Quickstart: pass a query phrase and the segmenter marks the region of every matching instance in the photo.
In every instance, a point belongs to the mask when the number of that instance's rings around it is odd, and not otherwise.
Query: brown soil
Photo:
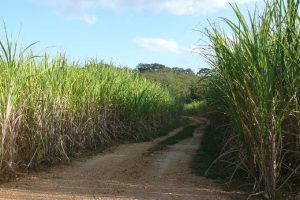
[[[211,200],[244,199],[238,192],[226,192],[214,181],[201,177],[192,174],[189,166],[192,157],[198,148],[204,128],[208,122],[205,119],[199,118],[193,120],[199,124],[199,128],[195,131],[194,137],[180,142],[166,150],[149,155],[145,155],[148,149],[160,141],[165,138],[160,138],[151,142],[121,145],[103,154],[98,155],[83,161],[74,161],[71,166],[56,167],[47,172],[42,172],[22,178],[14,182],[3,184],[0,187],[0,199],[70,199],[105,199],[109,200],[146,199],[176,199],[180,200],[187,199],[199,199],[203,200],[207,199]],[[179,128],[168,135],[173,135],[183,128]]]

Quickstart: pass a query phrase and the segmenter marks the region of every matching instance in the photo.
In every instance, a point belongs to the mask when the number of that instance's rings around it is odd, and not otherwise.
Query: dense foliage
[[[69,159],[70,156],[75,156],[91,149],[95,149],[108,144],[113,140],[125,137],[137,137],[144,133],[157,128],[175,119],[183,105],[174,99],[167,90],[129,70],[118,68],[108,64],[91,60],[82,66],[70,61],[61,55],[51,58],[47,56],[35,57],[23,50],[18,50],[18,45],[8,40],[0,43],[0,151],[0,175],[9,175],[17,169],[35,168],[44,163],[53,163]]]
[[[266,1],[266,7],[262,13],[256,12],[245,18],[237,6],[233,6],[237,19],[236,23],[225,18],[224,21],[231,31],[233,37],[228,37],[223,30],[214,25],[207,31],[213,50],[211,55],[207,57],[214,70],[213,74],[210,78],[210,86],[208,92],[208,102],[211,107],[228,120],[230,129],[230,136],[227,141],[228,145],[226,161],[236,168],[243,170],[252,178],[255,192],[264,191],[266,197],[273,199],[281,198],[282,189],[289,183],[299,182],[300,172],[300,112],[299,108],[300,92],[300,66],[300,53],[299,49],[300,33],[299,1],[293,0]]]
[[[196,75],[191,69],[175,68],[171,68],[160,64],[155,63],[153,64],[139,64],[136,68],[143,76],[152,81],[160,84],[169,90],[173,96],[174,96],[179,100],[188,103],[201,98],[201,92],[200,92],[202,88],[200,82],[200,76]]]

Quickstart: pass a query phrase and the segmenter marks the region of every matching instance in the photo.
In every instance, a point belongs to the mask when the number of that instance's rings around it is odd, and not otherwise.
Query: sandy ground
[[[205,119],[198,118],[193,120],[201,125],[196,130],[193,138],[187,139],[171,147],[167,150],[159,152],[149,155],[145,155],[148,149],[160,141],[165,138],[160,138],[151,142],[121,145],[103,154],[98,155],[83,161],[74,161],[71,166],[56,167],[47,172],[44,171],[34,175],[30,175],[13,182],[0,185],[0,199],[70,199],[97,199],[101,200],[154,199],[175,199],[182,200],[186,199],[209,200],[245,199],[237,192],[227,192],[221,189],[217,183],[211,180],[193,175],[189,167],[191,159],[199,146],[204,128],[207,122]],[[171,131],[170,135],[177,133],[181,128]]]

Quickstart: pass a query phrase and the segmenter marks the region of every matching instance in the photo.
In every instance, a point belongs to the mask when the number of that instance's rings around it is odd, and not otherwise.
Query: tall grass
[[[0,42],[0,156],[0,176],[6,176],[11,175],[18,169],[36,168],[43,163],[50,164],[67,160],[71,157],[108,144],[113,140],[125,137],[140,137],[144,131],[154,130],[160,126],[173,120],[182,108],[181,103],[175,101],[168,91],[127,69],[121,69],[105,63],[92,60],[83,65],[71,62],[62,54],[50,59],[47,55],[40,57],[34,57],[29,48],[19,50],[18,43],[13,43],[6,33],[6,40]]]
[[[237,22],[224,18],[224,22],[231,31],[233,37],[228,37],[222,29],[214,25],[206,30],[214,53],[206,57],[215,70],[210,80],[210,87],[208,91],[208,104],[225,115],[229,121],[232,128],[232,137],[227,141],[232,147],[228,150],[236,155],[229,163],[248,172],[249,177],[253,178],[254,192],[263,190],[268,198],[277,199],[283,186],[299,178],[300,173],[299,169],[300,159],[299,98],[300,86],[299,82],[300,72],[300,53],[299,49],[300,35],[299,0],[274,0],[276,1],[265,1],[266,7],[260,14],[257,10],[245,17],[236,5],[231,5],[237,18]]]

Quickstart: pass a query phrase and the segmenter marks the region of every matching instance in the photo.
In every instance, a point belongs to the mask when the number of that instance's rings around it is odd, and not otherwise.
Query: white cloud
[[[166,52],[178,54],[181,53],[194,53],[198,54],[203,52],[202,51],[198,46],[194,45],[193,45],[189,47],[183,47],[181,46],[174,40],[159,38],[148,38],[138,37],[133,40],[133,43],[139,47],[146,49],[150,51],[157,52]]]
[[[185,51],[188,52],[198,54],[202,54],[203,52],[203,48],[198,47],[200,46],[193,45],[192,46],[188,48],[184,48]]]
[[[95,3],[97,3],[97,0],[93,1],[94,0],[39,0],[41,1],[36,0],[35,1],[44,5],[48,7],[58,14],[61,14],[68,17],[72,19],[80,20],[84,21],[89,24],[93,24],[96,23],[97,19],[96,15],[90,14],[90,10],[95,8],[97,7]]]
[[[172,40],[169,40],[161,38],[142,38],[138,37],[140,38],[136,38],[132,41],[138,46],[144,48],[151,51],[158,52],[164,52],[179,53],[183,50],[176,41]]]
[[[109,8],[115,10],[148,10],[160,12],[167,12],[171,13],[175,15],[192,15],[200,13],[207,13],[226,6],[228,2],[240,4],[244,4],[261,0],[38,0],[33,0],[35,1],[50,6],[54,10],[59,13],[67,16],[74,19],[84,20],[88,23],[92,24],[96,22],[96,16],[90,13],[91,9],[104,8]]]

